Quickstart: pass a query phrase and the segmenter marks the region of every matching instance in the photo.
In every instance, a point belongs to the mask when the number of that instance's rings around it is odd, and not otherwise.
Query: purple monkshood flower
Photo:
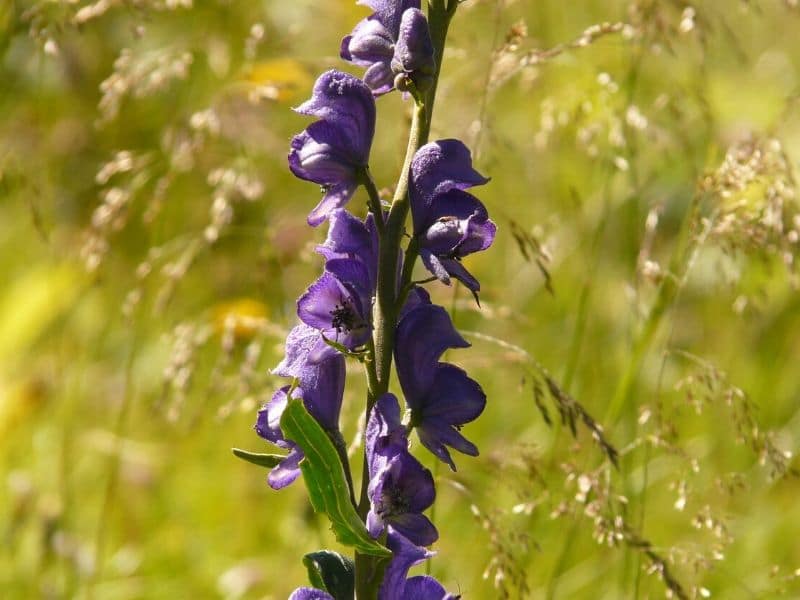
[[[326,261],[324,274],[313,283],[297,301],[297,313],[302,322],[322,333],[311,357],[317,359],[337,352],[325,342],[322,336],[343,346],[352,351],[368,342],[371,334],[371,324],[373,284],[368,267],[359,259],[343,258],[333,258]]]
[[[369,213],[364,222],[343,209],[336,209],[330,213],[328,234],[324,243],[317,246],[317,251],[325,257],[327,261],[344,258],[357,260],[363,263],[369,272],[370,290],[374,290],[377,279],[378,253],[378,234],[373,214]]]
[[[439,537],[436,528],[422,512],[431,506],[435,499],[434,481],[431,472],[422,466],[408,451],[408,444],[400,418],[400,411],[397,399],[393,394],[384,394],[377,402],[370,416],[366,434],[366,454],[370,479],[368,490],[371,508],[367,516],[367,529],[376,539],[387,526],[401,534],[417,545],[424,546],[432,544]]]
[[[272,371],[273,375],[297,379],[298,385],[302,392],[304,404],[309,412],[327,432],[337,431],[345,384],[345,357],[338,353],[332,353],[319,356],[317,350],[320,339],[318,331],[301,323],[292,329],[286,340],[284,358]]]
[[[302,399],[306,408],[325,430],[331,432],[337,431],[345,381],[345,358],[337,353],[317,361],[312,360],[314,348],[319,338],[319,332],[304,325],[299,325],[292,330],[287,338],[285,356],[279,365],[273,370],[273,374],[296,379],[299,386],[292,391],[292,398]],[[289,400],[288,393],[291,386],[285,386],[276,392],[268,403],[259,411],[255,429],[259,436],[289,452],[282,462],[270,471],[268,482],[273,489],[280,489],[292,483],[300,474],[299,462],[304,456],[302,450],[290,440],[286,440],[280,427],[280,420]]]
[[[475,294],[480,290],[480,284],[464,267],[460,261],[466,255],[487,249],[492,243],[496,233],[496,225],[489,218],[485,206],[475,197],[463,190],[474,186],[485,184],[488,180],[473,169],[469,150],[459,140],[449,139],[426,144],[417,151],[411,163],[409,194],[415,236],[423,265],[444,284],[449,284],[451,276],[458,279]]]
[[[367,5],[375,11],[371,16],[358,23],[351,34],[342,40],[340,54],[343,59],[366,68],[364,80],[376,96],[390,92],[395,86],[395,79],[399,74],[411,78],[419,88],[424,89],[432,79],[435,68],[432,43],[427,21],[420,9],[420,0],[360,0],[359,4]]]
[[[375,129],[376,112],[374,99],[370,90],[362,81],[351,75],[331,69],[317,79],[310,99],[295,109],[298,113],[320,118],[301,133],[293,138],[289,155],[289,165],[292,172],[299,178],[319,184],[323,187],[324,197],[308,217],[308,223],[313,226],[321,224],[333,210],[346,204],[352,196],[360,183],[361,175],[367,167],[369,155]]]
[[[378,594],[379,600],[458,600],[459,596],[448,594],[441,584],[430,576],[417,576],[407,579],[408,572],[411,567],[431,557],[436,554],[417,546],[390,528],[387,541],[387,545],[393,553],[393,557],[384,574],[384,579]]]
[[[444,351],[450,348],[462,348],[470,346],[456,331],[447,312],[442,307],[427,303],[418,296],[416,306],[405,312],[398,325],[394,349],[398,376],[407,404],[411,410],[411,425],[416,427],[421,443],[455,471],[455,465],[446,446],[472,456],[478,456],[478,449],[459,432],[461,426],[476,419],[485,407],[486,397],[479,384],[467,376],[466,372],[452,364],[438,362]]]

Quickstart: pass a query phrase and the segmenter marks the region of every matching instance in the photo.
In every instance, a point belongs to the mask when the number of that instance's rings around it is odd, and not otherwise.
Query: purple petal
[[[430,295],[424,288],[416,284],[411,290],[401,311],[400,320],[401,320],[413,309],[420,305],[427,304],[431,304]]]
[[[285,357],[272,373],[279,376],[297,378],[301,387],[295,391],[295,397],[302,397],[306,407],[324,428],[330,431],[337,429],[343,394],[345,379],[345,358],[325,343],[318,331],[302,323],[291,330],[285,345]],[[277,415],[274,425],[279,426],[280,415]],[[321,343],[323,347],[324,353],[319,352]]]
[[[434,382],[429,392],[429,397],[435,399],[424,407],[424,418],[438,417],[448,423],[459,426],[475,420],[484,410],[486,403],[486,396],[479,384],[468,376],[464,370],[454,365],[443,363],[439,363]]]
[[[321,364],[326,361],[338,356],[342,356],[340,352],[325,341],[322,336],[321,332],[318,331],[318,338],[309,356],[309,361],[315,364]]]
[[[421,443],[426,448],[438,458],[449,466],[452,471],[456,471],[455,464],[449,452],[441,440],[442,438],[451,427],[448,423],[427,422],[424,427],[417,427],[416,430]]]
[[[425,268],[437,278],[438,280],[446,285],[450,285],[450,274],[438,256],[426,248],[422,248],[420,251],[420,257]]]
[[[473,186],[485,184],[489,180],[473,169],[470,151],[460,140],[446,139],[426,144],[417,151],[411,163],[409,193],[415,234],[419,234],[425,229],[424,224],[429,223],[428,212],[435,196],[453,189],[466,189]]]
[[[405,514],[394,516],[390,519],[391,526],[399,533],[414,543],[423,546],[428,546],[436,542],[439,536],[437,529],[427,517],[421,514],[415,513],[405,513]]]
[[[454,255],[461,256],[487,248],[491,245],[496,229],[494,223],[490,221],[485,207],[477,198],[466,192],[455,189],[435,197],[428,213],[429,222],[425,223],[426,228],[421,237],[422,246],[439,255]]]
[[[398,325],[395,348],[398,378],[409,406],[417,410],[433,384],[438,367],[438,361],[444,351],[450,348],[462,348],[469,347],[469,343],[461,337],[455,329],[449,316],[443,308],[432,304],[422,304],[408,312]]]
[[[324,591],[315,588],[303,587],[295,590],[287,600],[335,600],[331,595]]]
[[[364,75],[364,81],[371,90],[374,95],[378,96],[390,92],[394,87],[394,74],[392,71],[390,61],[386,61],[373,63],[366,71]]]
[[[406,581],[403,592],[405,600],[457,600],[458,597],[447,593],[445,589],[437,580],[430,576],[415,576]]]
[[[275,392],[271,400],[259,411],[255,428],[258,435],[268,441],[282,448],[290,449],[288,455],[276,466],[270,472],[268,476],[268,484],[275,490],[281,489],[292,483],[300,474],[299,463],[304,456],[302,451],[292,442],[285,439],[280,428],[280,419],[288,402],[287,392],[290,386],[286,386]],[[295,398],[302,397],[302,390],[296,389],[293,394]]]
[[[291,484],[298,478],[301,473],[299,466],[299,462],[304,458],[304,454],[300,448],[294,447],[282,462],[271,470],[268,476],[268,483],[271,488],[275,490],[279,490]]]
[[[340,128],[327,121],[317,121],[292,139],[289,161],[290,170],[299,178],[319,184],[329,186],[347,184],[355,185],[357,180],[356,171],[365,165],[357,150],[351,147],[352,140],[348,139]]]
[[[366,527],[371,537],[377,539],[383,531],[385,527],[385,525],[381,517],[371,508],[367,515]]]
[[[297,301],[297,315],[306,324],[323,332],[332,329],[332,315],[337,306],[341,306],[352,301],[352,294],[332,272],[325,271],[307,290]]]
[[[412,73],[422,77],[431,77],[435,69],[433,46],[427,20],[422,12],[418,9],[414,8],[405,11],[402,16],[392,62],[392,70],[396,73]]]
[[[391,561],[385,572],[383,581],[378,596],[380,600],[406,600],[404,593],[407,574],[411,567],[433,556],[434,553],[413,544],[390,526],[388,529],[387,546],[394,553]]]
[[[435,499],[435,490],[432,473],[423,467],[407,450],[403,450],[395,456],[380,470],[371,477],[368,489],[372,515],[370,533],[375,536],[380,533],[382,524],[392,524],[411,541],[417,544],[428,545],[437,539],[438,534],[428,519],[410,515],[417,515],[431,506]]]
[[[390,62],[394,52],[394,40],[390,31],[376,18],[372,16],[359,22],[353,30],[351,35],[346,37],[347,45],[343,41],[340,53],[342,58],[361,66],[368,66],[377,62]]]
[[[451,277],[458,279],[463,284],[475,295],[480,291],[480,284],[477,279],[474,278],[459,261],[452,259],[446,259],[441,261],[442,264]]]
[[[317,251],[330,260],[338,258],[355,258],[364,263],[369,272],[370,290],[374,289],[377,276],[378,242],[377,230],[372,213],[367,216],[366,220],[362,221],[343,209],[339,209],[332,212],[329,216],[329,228],[327,237],[324,244],[317,246]]]
[[[310,413],[326,431],[338,431],[338,426],[344,391],[346,372],[345,359],[343,355],[336,353],[335,355],[304,371],[299,379],[302,389],[304,405]]]
[[[359,219],[344,209],[340,209],[332,212],[329,218],[329,228],[326,240],[323,244],[317,247],[318,251],[344,255],[360,254],[366,251],[371,252],[377,240],[375,240],[372,231],[374,227]],[[372,221],[371,213],[367,220]]]
[[[396,40],[402,15],[409,8],[420,9],[420,0],[359,0],[357,4],[368,6],[374,11],[374,15],[377,20],[381,22]]]
[[[467,455],[478,456],[479,452],[476,446],[464,438],[452,425],[441,419],[427,419],[421,426],[417,427],[417,433],[422,444],[441,460],[450,466],[451,470],[456,471],[455,465],[446,446],[449,446]]]
[[[325,270],[330,273],[349,290],[354,301],[356,301],[359,314],[366,322],[369,318],[369,312],[371,308],[371,297],[372,291],[370,274],[366,264],[359,260],[348,258],[336,258],[326,262]]]
[[[322,199],[309,215],[307,221],[310,226],[315,227],[319,225],[326,220],[331,212],[344,206],[350,199],[357,188],[357,184],[353,182],[347,182],[340,185],[335,185],[327,189]]]
[[[285,386],[274,393],[271,399],[259,410],[257,420],[255,427],[256,433],[265,440],[284,448],[290,448],[291,444],[286,441],[280,428],[280,420],[288,402],[288,398],[287,393],[290,386]],[[299,393],[295,390],[294,397],[301,397]]]
[[[285,355],[283,359],[271,372],[272,374],[283,377],[301,378],[304,371],[308,366],[308,356],[312,349],[319,339],[319,331],[302,323],[293,328],[287,337],[285,345]]]
[[[389,461],[400,452],[407,450],[408,446],[405,427],[402,425],[398,400],[393,394],[388,393],[381,396],[376,403],[370,415],[365,432],[365,444],[369,476],[372,477],[387,465]]]
[[[432,505],[435,500],[435,487],[433,477],[430,471],[423,466],[416,458],[406,451],[401,453],[390,461],[389,472],[395,492],[401,494],[403,499],[403,505],[408,512],[421,513]]]
[[[374,134],[376,113],[374,100],[370,89],[359,79],[342,71],[331,70],[321,75],[316,82],[312,94],[312,98],[295,109],[299,113],[318,117],[328,122],[342,132],[343,139],[347,140],[347,148],[353,149],[353,158],[357,159],[358,164],[367,165],[369,152]]]

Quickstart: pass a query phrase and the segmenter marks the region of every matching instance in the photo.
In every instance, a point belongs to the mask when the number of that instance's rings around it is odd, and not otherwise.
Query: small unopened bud
[[[412,92],[415,88],[414,83],[409,75],[405,72],[401,72],[396,75],[394,81],[394,85],[397,90],[401,92]]]

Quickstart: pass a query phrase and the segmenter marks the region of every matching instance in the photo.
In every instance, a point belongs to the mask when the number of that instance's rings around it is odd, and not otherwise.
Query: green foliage
[[[295,442],[303,450],[305,457],[300,465],[313,508],[329,517],[333,531],[338,541],[363,553],[378,556],[391,556],[389,550],[371,538],[352,504],[343,466],[335,447],[324,430],[307,411],[300,400],[290,400],[281,418],[281,428],[287,438]]]
[[[243,450],[237,448],[233,448],[232,451],[234,455],[241,459],[253,464],[270,469],[278,465],[285,457],[282,455],[259,453],[255,453]]]

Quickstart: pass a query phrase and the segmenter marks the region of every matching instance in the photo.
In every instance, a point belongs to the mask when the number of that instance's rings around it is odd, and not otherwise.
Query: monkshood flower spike
[[[431,84],[435,68],[433,47],[427,21],[420,9],[420,0],[366,0],[359,2],[375,10],[372,15],[358,23],[351,34],[342,40],[340,54],[342,58],[365,68],[364,81],[376,96],[387,93],[394,89],[396,80],[401,81],[407,90],[408,81],[413,82],[417,89],[426,90]]]
[[[315,83],[311,99],[294,109],[299,113],[320,118],[301,133],[293,138],[288,160],[291,171],[299,178],[319,184],[323,188],[324,196],[317,206],[308,216],[308,224],[317,226],[327,219],[332,210],[345,206],[364,179],[375,129],[376,112],[374,99],[370,90],[362,81],[351,75],[334,70],[322,74]]]
[[[313,228],[328,220],[327,236],[315,249],[324,259],[324,271],[297,299],[298,324],[288,333],[284,357],[271,373],[286,380],[259,412],[255,428],[259,436],[282,450],[279,454],[246,453],[248,461],[269,468],[268,483],[274,490],[288,486],[302,474],[314,509],[326,515],[337,540],[355,551],[350,557],[328,550],[318,550],[303,557],[311,586],[295,589],[289,600],[456,600],[431,576],[408,576],[411,568],[435,555],[428,547],[439,539],[439,530],[425,514],[437,498],[433,474],[417,458],[409,437],[413,429],[422,445],[455,471],[451,450],[476,457],[479,449],[460,433],[463,426],[477,418],[487,405],[484,391],[463,369],[441,360],[444,351],[470,346],[455,329],[446,309],[432,304],[430,295],[412,279],[417,258],[441,282],[461,281],[476,297],[481,285],[462,265],[463,258],[491,247],[497,230],[482,202],[466,190],[489,181],[473,168],[470,152],[462,142],[450,138],[427,144],[446,33],[459,4],[458,0],[429,0],[423,14],[420,0],[360,0],[373,11],[341,42],[341,57],[366,69],[363,80],[338,70],[325,71],[316,81],[310,98],[294,110],[317,119],[292,139],[288,162],[293,175],[321,186],[323,197],[306,218]],[[376,123],[376,97],[395,89],[413,96],[413,116],[407,149],[391,205],[384,205],[368,167]],[[356,358],[367,378],[360,490],[355,490],[353,472],[340,426],[348,358]],[[367,213],[344,209],[362,184],[366,189]],[[391,394],[393,361],[403,398]]]

